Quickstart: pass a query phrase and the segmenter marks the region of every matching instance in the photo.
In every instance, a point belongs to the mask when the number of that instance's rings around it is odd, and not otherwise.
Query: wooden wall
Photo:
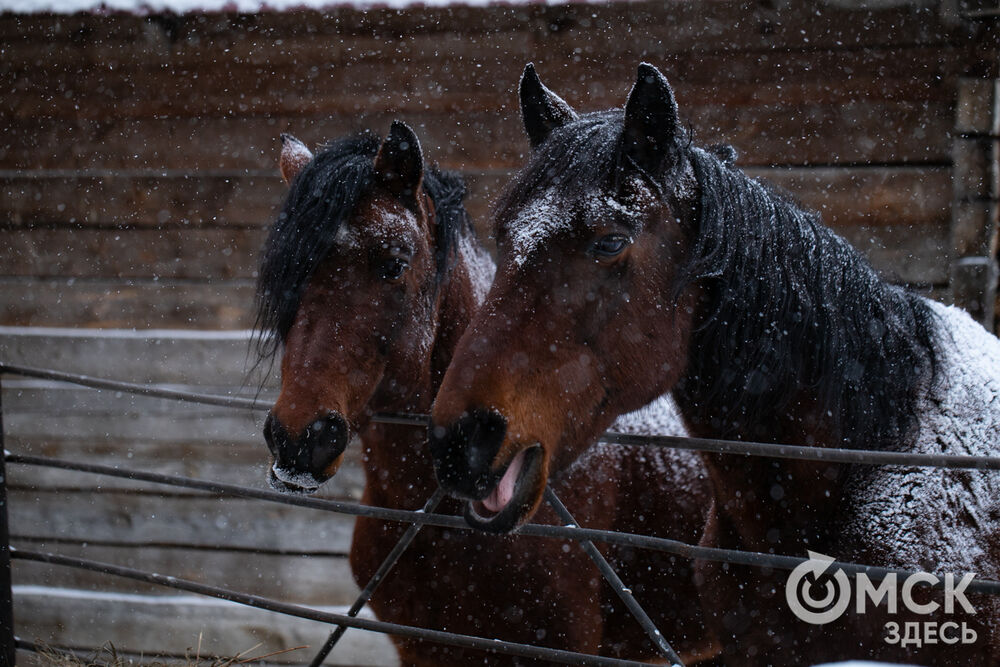
[[[344,515],[202,493],[191,490],[31,466],[7,464],[11,542],[16,547],[72,555],[180,577],[299,604],[346,610],[358,594],[347,560],[354,520]],[[263,413],[163,400],[4,375],[2,389],[4,447],[10,451],[266,488],[267,450],[261,435]],[[13,564],[15,629],[20,638],[50,645],[91,650],[109,641],[126,654],[182,656],[201,641],[203,654],[230,656],[256,647],[255,656],[304,645],[311,647],[274,658],[276,662],[308,663],[330,631],[327,626],[100,574],[17,560]],[[0,359],[14,363],[220,394],[254,394],[257,386],[246,383],[247,332],[194,332],[0,328]],[[357,630],[349,632],[328,663],[340,665],[393,665],[396,657],[386,637]],[[337,476],[323,487],[321,496],[358,501],[364,484],[359,448],[353,447]],[[264,390],[260,401],[268,406],[275,396],[273,380]]]
[[[956,279],[986,295],[980,265],[955,260],[996,254],[998,50],[994,24],[958,17],[949,2],[902,0],[893,7],[861,11],[853,0],[808,3],[709,1],[429,8],[267,13],[257,15],[93,16],[0,15],[0,326],[0,359],[143,382],[165,382],[219,392],[245,389],[246,333],[250,315],[258,247],[284,191],[275,169],[279,132],[290,131],[311,145],[365,127],[385,132],[394,117],[415,127],[428,159],[463,172],[471,184],[470,206],[485,237],[491,200],[527,151],[517,112],[515,86],[524,63],[534,61],[545,83],[583,111],[622,105],[640,60],[653,62],[667,74],[699,142],[732,142],[747,170],[790,189],[863,250],[888,277],[948,301]],[[352,522],[331,516],[76,475],[12,466],[10,510],[16,545],[75,553],[317,605],[349,605],[356,590],[345,562]],[[260,485],[266,460],[258,415],[68,388],[45,382],[5,379],[2,396],[8,449]],[[169,596],[164,591],[18,562],[16,619],[25,638],[92,647],[109,640],[126,650],[184,652],[204,629],[205,650],[232,654],[262,641],[269,650],[321,641],[326,631]],[[351,631],[340,664],[389,664],[393,657],[385,639]],[[357,498],[363,481],[356,460],[325,491],[333,497]],[[121,328],[87,336],[85,327]]]
[[[485,231],[490,203],[508,174],[522,162],[527,147],[520,128],[514,89],[523,64],[533,60],[546,83],[585,111],[622,105],[640,60],[657,64],[675,85],[683,113],[702,142],[730,141],[748,170],[790,189],[872,257],[887,276],[945,295],[948,285],[956,90],[961,79],[997,77],[996,35],[990,23],[958,17],[950,3],[918,0],[879,10],[858,10],[852,0],[822,3],[708,1],[390,10],[266,13],[257,15],[113,16],[0,15],[3,136],[0,140],[0,325],[234,328],[248,326],[258,245],[284,191],[275,169],[279,132],[289,131],[311,144],[365,127],[385,131],[394,117],[414,125],[429,159],[464,172],[472,185],[471,208]]]

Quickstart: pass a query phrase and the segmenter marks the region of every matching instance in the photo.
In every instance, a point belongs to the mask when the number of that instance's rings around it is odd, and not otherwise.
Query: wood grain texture
[[[250,289],[263,230],[274,216],[284,190],[276,176],[277,134],[288,130],[311,145],[368,127],[381,132],[397,117],[415,127],[429,160],[463,172],[470,181],[469,207],[486,236],[490,208],[507,177],[527,157],[514,92],[523,63],[534,61],[547,84],[583,111],[621,106],[640,60],[656,63],[673,82],[684,115],[700,142],[735,144],[742,165],[783,185],[837,228],[909,227],[914,235],[936,238],[947,209],[953,133],[983,130],[956,96],[990,97],[980,80],[997,76],[996,29],[985,23],[956,21],[943,7],[915,3],[877,9],[825,4],[813,7],[725,0],[711,3],[646,1],[621,5],[503,6],[270,13],[252,15],[0,17],[5,46],[0,75],[6,94],[0,113],[7,130],[0,146],[0,280],[5,286],[0,324],[224,328],[249,326]],[[917,255],[876,241],[871,258],[886,275],[918,283],[947,280],[947,268],[931,267],[926,243]]]
[[[125,227],[120,234],[135,226],[155,230],[165,227],[193,232],[204,227],[265,227],[273,220],[285,191],[276,173],[247,176],[206,173],[196,182],[184,175],[164,176],[109,175],[105,176],[0,176],[0,193],[7,197],[6,226],[14,228],[60,227],[83,228]],[[819,210],[827,224],[835,228],[866,221],[870,224],[922,224],[947,218],[951,197],[951,170],[942,166],[862,167],[771,168],[749,167],[746,172],[787,190],[806,205]],[[468,207],[475,220],[486,224],[490,208],[512,172],[502,170],[486,172],[463,172],[470,189]],[[225,267],[227,258],[235,264],[232,243],[217,248],[216,262]],[[162,254],[169,251],[170,232],[164,232]],[[210,195],[217,208],[203,207],[203,198]],[[250,251],[252,238],[242,242],[242,247]],[[157,238],[149,234],[134,241]],[[158,259],[149,253],[150,263]]]
[[[20,635],[43,643],[93,649],[109,641],[124,653],[142,654],[148,661],[150,655],[164,654],[182,657],[188,652],[194,657],[200,639],[201,655],[234,656],[252,649],[252,656],[303,646],[312,647],[269,658],[270,663],[307,664],[332,629],[318,622],[286,617],[232,603],[190,595],[160,596],[106,593],[35,587],[15,588],[15,608],[22,612],[15,620],[15,630]],[[353,630],[346,633],[342,645],[331,655],[328,664],[393,667],[398,661],[388,638],[379,634]],[[343,607],[330,609],[342,613]]]
[[[345,556],[310,553],[295,555],[268,554],[229,550],[209,550],[178,546],[118,544],[71,543],[14,539],[15,547],[90,559],[155,572],[168,573],[173,576],[299,604],[316,605],[350,605],[359,593]],[[177,594],[167,588],[80,570],[26,561],[17,561],[14,576],[18,586],[40,586],[97,591],[112,591],[162,596]]]
[[[255,388],[258,379],[248,379],[248,354],[253,334],[248,330],[225,331],[188,330],[183,332],[153,330],[107,329],[102,330],[0,327],[0,356],[9,363],[40,367],[54,366],[66,372],[110,378],[122,381],[200,386],[204,392],[237,390],[247,394],[247,387]],[[31,384],[38,381],[20,380],[26,387],[59,388],[65,391],[87,391],[62,384]],[[264,384],[272,391],[277,385],[278,378],[276,374],[269,377]],[[17,387],[17,379],[7,377],[4,383],[5,390]]]
[[[98,328],[199,328],[244,329],[252,325],[253,284],[247,281],[209,282],[161,281],[155,279],[122,281],[110,279],[78,281],[71,277],[46,279],[0,278],[0,307],[5,325],[57,327],[71,325]]]
[[[337,137],[367,130],[384,133],[395,118],[414,128],[427,159],[450,169],[477,170],[520,167],[529,149],[518,118],[511,108],[488,111],[468,111],[458,115],[433,107],[409,112],[389,112],[367,107],[347,113],[314,113],[299,111],[265,116],[109,119],[31,117],[9,120],[6,145],[0,146],[0,170],[136,170],[153,168],[169,170],[276,170],[279,132],[289,132],[313,147]],[[700,143],[732,143],[740,150],[740,164],[758,166],[777,164],[944,163],[950,159],[951,116],[949,100],[883,100],[860,94],[846,103],[780,101],[768,104],[725,106],[712,99],[689,100],[681,110]],[[579,99],[582,108],[592,110],[623,105],[627,88],[617,81],[605,99]],[[513,87],[508,93],[508,108],[514,103]],[[566,93],[575,94],[577,82]]]

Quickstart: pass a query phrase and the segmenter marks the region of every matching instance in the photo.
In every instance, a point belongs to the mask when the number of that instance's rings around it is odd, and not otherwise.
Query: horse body
[[[804,547],[850,562],[955,576],[956,581],[966,573],[993,580],[1000,579],[1000,479],[989,472],[900,466],[830,466],[765,460],[751,462],[724,456],[707,456],[707,462],[716,490],[716,505],[701,543],[705,546],[796,554]],[[839,620],[823,627],[806,626],[783,605],[785,574],[764,573],[755,568],[733,567],[724,572],[718,564],[699,563],[702,591],[720,636],[735,640],[726,653],[727,665],[789,665],[862,657],[930,665],[996,665],[1000,659],[1000,600],[996,596],[968,594],[974,615],[956,603],[954,613],[910,614],[902,606],[892,614],[869,603],[864,615],[853,615],[853,607]],[[916,404],[916,423],[892,449],[921,454],[997,455],[1000,434],[1000,342],[960,310],[924,300],[935,316],[933,338],[938,368],[935,378],[921,383]],[[975,633],[976,641],[968,644],[908,646],[887,642],[887,623],[895,623],[901,637],[906,623],[923,625],[927,621],[962,623]],[[914,596],[921,604],[944,603],[942,594],[923,591]],[[766,624],[747,622],[761,608],[771,608]]]
[[[512,526],[533,516],[545,478],[563,472],[616,417],[671,389],[691,434],[701,437],[931,453],[996,455],[1000,446],[1000,342],[964,315],[883,282],[856,250],[783,194],[747,177],[732,165],[732,151],[706,151],[694,146],[678,119],[673,92],[657,69],[642,64],[624,111],[578,115],[526,69],[521,86],[522,113],[535,153],[507,188],[495,215],[500,260],[493,288],[459,344],[434,402],[431,447],[442,485],[474,507],[513,461],[528,460],[537,474],[517,480],[519,505],[501,525]],[[704,453],[713,493],[701,545],[798,556],[810,549],[847,562],[1000,579],[1000,481],[993,472],[866,466]],[[826,625],[809,625],[795,616],[785,599],[786,572],[698,561],[699,591],[711,629],[723,644],[727,665],[804,665],[833,659],[870,657],[932,665],[999,665],[998,599],[969,595],[977,614],[958,609],[933,617],[870,604],[866,614],[848,613]],[[963,622],[978,636],[974,644],[887,642],[886,624]],[[574,363],[582,379],[563,386],[563,370]],[[941,594],[921,590],[916,599],[941,602]]]
[[[751,238],[728,250],[732,259],[715,264],[717,274],[703,279],[697,324],[691,335],[687,371],[674,390],[692,433],[707,437],[892,450],[916,453],[995,455],[1000,444],[1000,342],[964,313],[884,284],[858,253],[793,202],[694,148],[691,157],[702,188],[725,184],[724,202],[710,202],[719,192],[702,193],[701,215],[719,215],[732,230],[742,224],[754,225]],[[704,456],[713,484],[715,502],[701,545],[797,555],[808,548],[844,561],[960,576],[968,571],[995,580],[1000,574],[1000,506],[996,501],[1000,480],[988,472],[774,461],[710,454]],[[960,610],[936,617],[877,607],[819,627],[805,625],[782,600],[786,575],[701,562],[698,567],[704,600],[712,600],[715,632],[736,641],[726,648],[727,665],[788,665],[859,656],[947,665],[996,665],[1000,658],[997,630],[1000,611],[996,597],[971,596],[976,615]],[[928,621],[965,623],[979,637],[973,644],[955,646],[888,643],[887,623],[922,624]],[[939,594],[926,600],[943,602]]]
[[[988,578],[999,579],[1000,533],[983,532],[983,528],[1000,526],[1000,478],[994,474],[965,470],[940,471],[936,469],[892,466],[860,468],[845,487],[845,496],[851,499],[845,534],[850,541],[859,542],[865,535],[871,544],[893,544],[894,555],[883,554],[882,559],[897,558],[901,567],[946,572],[971,571]],[[965,311],[928,301],[937,318],[936,344],[939,369],[938,381],[925,389],[918,402],[916,431],[908,451],[926,454],[955,454],[994,457],[1000,440],[1000,422],[995,411],[981,409],[1000,402],[1000,342],[972,320]]]
[[[335,473],[352,434],[362,445],[366,505],[418,510],[438,487],[422,430],[370,421],[376,411],[425,413],[460,337],[488,290],[494,262],[477,243],[464,211],[456,178],[423,169],[416,136],[396,123],[381,147],[371,138],[336,143],[314,158],[298,141],[286,136],[281,171],[291,183],[289,198],[269,238],[260,279],[260,328],[275,337],[261,351],[274,353],[282,342],[282,390],[264,429],[273,456],[268,478],[276,489],[310,493]],[[655,656],[653,647],[580,548],[559,540],[490,535],[424,526],[369,602],[380,620],[577,651],[642,658]],[[553,481],[553,487],[584,526],[692,540],[699,535],[706,511],[707,481],[699,459],[683,453],[600,444],[592,456]],[[646,551],[620,547],[601,548],[667,637],[690,656],[710,655],[689,563]],[[356,522],[349,558],[355,579],[363,588],[407,527],[360,516]],[[403,665],[537,663],[403,638],[394,638]],[[619,428],[633,432],[682,432],[673,400],[664,396],[641,413],[624,417]],[[662,483],[686,489],[680,504],[657,490]],[[460,515],[463,506],[447,498],[437,511]],[[555,514],[543,508],[538,520],[558,524]],[[621,493],[627,487],[648,487],[641,494]]]

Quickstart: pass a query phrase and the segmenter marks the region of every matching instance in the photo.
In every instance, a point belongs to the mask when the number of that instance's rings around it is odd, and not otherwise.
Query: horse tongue
[[[482,502],[486,509],[495,513],[500,512],[509,503],[513,496],[516,484],[524,459],[526,450],[523,450],[515,456],[502,478],[493,491]]]

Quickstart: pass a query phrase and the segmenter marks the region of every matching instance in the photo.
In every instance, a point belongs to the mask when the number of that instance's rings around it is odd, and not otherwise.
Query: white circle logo
[[[846,573],[838,568],[832,572],[826,572],[835,559],[816,552],[808,551],[809,560],[803,562],[792,570],[786,583],[786,600],[790,608],[799,619],[811,624],[818,625],[826,624],[836,620],[845,612],[850,602],[850,582]]]

